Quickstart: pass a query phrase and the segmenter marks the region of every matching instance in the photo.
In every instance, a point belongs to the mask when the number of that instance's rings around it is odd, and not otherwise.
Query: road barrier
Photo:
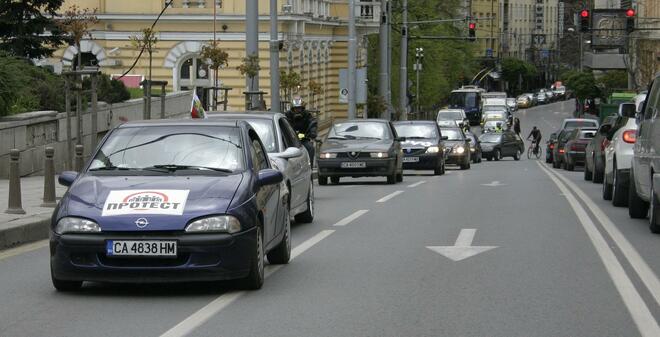
[[[83,145],[79,144],[78,143],[75,147],[75,171],[80,172],[82,171],[83,163],[83,149],[84,151]]]
[[[22,207],[21,190],[21,186],[19,170],[20,170],[19,166],[20,152],[18,149],[10,149],[9,179],[9,190],[8,207],[5,213],[12,214],[26,214],[25,209],[24,211]]]
[[[46,147],[45,150],[44,175],[44,180],[43,203],[40,205],[43,207],[55,207],[57,204],[56,200],[55,185],[55,178],[54,159],[53,161],[54,153],[54,147]]]

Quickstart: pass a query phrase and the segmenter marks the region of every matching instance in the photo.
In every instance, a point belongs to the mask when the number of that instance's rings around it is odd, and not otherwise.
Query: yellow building
[[[212,86],[214,77],[206,62],[199,57],[202,46],[213,41],[213,4],[216,3],[216,15],[217,39],[222,47],[229,55],[229,65],[218,73],[221,85],[234,88],[229,93],[229,110],[239,110],[244,108],[245,79],[237,69],[245,56],[245,0],[174,0],[171,6],[167,8],[155,27],[158,40],[153,56],[153,80],[168,81],[169,90],[189,90],[195,88]],[[307,97],[308,108],[321,110],[320,120],[346,116],[347,105],[339,102],[339,70],[347,67],[348,5],[344,2],[325,0],[278,0],[280,53],[280,69],[298,72],[303,77],[303,84],[298,93]],[[99,65],[102,72],[113,75],[122,74],[130,68],[140,52],[131,45],[130,37],[139,34],[140,30],[152,25],[169,0],[66,0],[61,10],[67,10],[71,5],[96,10],[99,21],[94,27],[90,38],[82,41],[81,48],[85,62]],[[269,61],[269,0],[259,0],[259,35],[260,77],[259,86],[263,91],[270,92]],[[358,42],[364,41],[360,37],[377,31],[380,13],[380,2],[370,2],[358,1],[355,9],[358,20]],[[48,62],[57,70],[70,67],[78,52],[76,47],[71,46],[58,51]],[[148,73],[148,58],[145,53],[128,75],[136,82]],[[322,93],[313,98],[305,86],[312,80],[322,85]],[[360,42],[358,49],[358,65],[366,64],[365,50]],[[266,102],[270,101],[267,94]]]
[[[500,34],[500,18],[499,14],[500,8],[500,0],[468,0],[473,19],[476,18],[477,56],[483,57],[487,56],[498,57]],[[487,50],[492,50],[492,53]]]

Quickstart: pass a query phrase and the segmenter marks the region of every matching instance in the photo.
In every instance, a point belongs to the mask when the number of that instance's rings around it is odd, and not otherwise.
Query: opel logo
[[[140,218],[135,221],[135,225],[139,228],[142,229],[149,225],[149,223],[147,219],[145,218]]]
[[[351,152],[351,156],[355,157],[357,154],[356,152]]]

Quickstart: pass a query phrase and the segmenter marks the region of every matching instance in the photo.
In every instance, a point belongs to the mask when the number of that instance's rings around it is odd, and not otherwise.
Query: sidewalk
[[[27,214],[8,214],[4,212],[7,208],[8,203],[9,185],[9,180],[5,179],[0,179],[0,250],[28,242],[35,241],[47,238],[50,222],[50,218],[53,212],[54,208],[39,207],[42,202],[44,177],[42,176],[29,177],[21,178],[22,205]],[[67,188],[58,184],[56,179],[56,193],[57,201],[66,192]]]

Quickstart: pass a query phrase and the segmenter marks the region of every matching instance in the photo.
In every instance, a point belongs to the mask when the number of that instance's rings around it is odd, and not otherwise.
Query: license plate
[[[404,163],[410,163],[419,162],[419,157],[404,157],[403,160]]]
[[[106,248],[107,256],[150,256],[173,257],[177,256],[177,241],[147,240],[108,240],[106,243]]]
[[[366,168],[366,162],[342,162],[340,165],[341,168]]]

